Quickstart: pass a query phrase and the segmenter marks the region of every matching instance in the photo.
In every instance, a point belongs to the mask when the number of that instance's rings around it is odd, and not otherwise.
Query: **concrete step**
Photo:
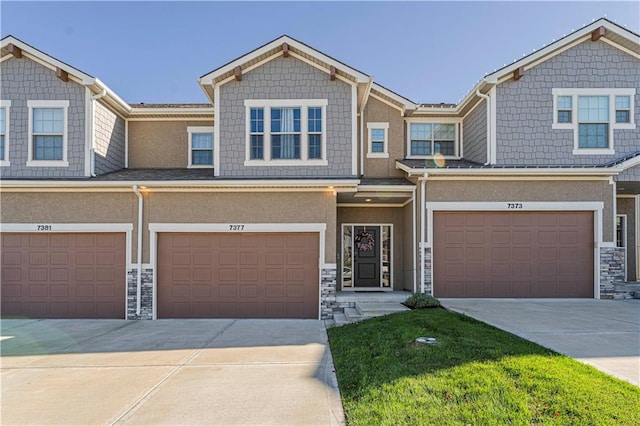
[[[349,322],[355,322],[359,321],[363,319],[362,313],[356,308],[345,308],[344,310],[344,314],[346,318]]]
[[[409,310],[410,309],[400,303],[388,302],[363,302],[361,303],[357,303],[357,306],[361,313],[363,317],[368,318],[387,315],[392,313],[401,312]]]
[[[341,291],[336,294],[336,301],[340,303],[350,302],[354,303],[367,302],[395,302],[399,303],[404,302],[407,298],[411,296],[411,292],[398,291],[390,292],[363,292]]]
[[[334,312],[334,316],[333,320],[334,322],[333,326],[341,326],[350,323],[345,314],[340,312]]]

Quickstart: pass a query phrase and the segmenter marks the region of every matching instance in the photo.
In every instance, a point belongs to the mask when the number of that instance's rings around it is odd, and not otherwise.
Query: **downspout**
[[[138,209],[137,242],[137,272],[136,295],[136,315],[139,319],[141,310],[141,292],[142,270],[142,243],[143,211],[143,197],[139,191],[138,185],[134,184],[132,188],[138,199]]]
[[[106,89],[103,89],[101,93],[91,96],[91,131],[92,132],[91,139],[92,143],[91,148],[91,177],[96,177],[95,168],[95,128],[94,130],[95,124],[95,101],[105,96],[107,93]]]
[[[364,176],[364,116],[364,110],[368,102],[369,97],[374,78],[370,76],[365,91],[359,113],[358,114],[360,118],[360,176]]]
[[[425,238],[425,223],[426,205],[425,201],[426,193],[426,182],[428,175],[426,171],[423,176],[419,179],[421,183],[421,194],[419,206],[420,212],[420,221],[421,225],[420,232],[420,241],[419,245],[420,249],[420,266],[421,270],[420,277],[420,289],[421,293],[425,293],[425,273],[424,269],[425,259],[425,254],[424,252],[426,243]]]
[[[491,125],[491,111],[490,96],[481,93],[480,90],[476,90],[476,95],[481,98],[485,99],[487,107],[486,108],[487,112],[486,117],[487,115],[487,162],[483,165],[489,165],[491,161],[491,136],[492,132]]]

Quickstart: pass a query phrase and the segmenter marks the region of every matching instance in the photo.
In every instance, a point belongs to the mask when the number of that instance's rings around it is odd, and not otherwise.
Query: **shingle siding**
[[[4,100],[11,100],[10,115],[9,166],[0,168],[0,172],[3,177],[18,177],[33,178],[56,177],[85,177],[85,88],[71,80],[65,83],[55,76],[55,72],[25,57],[8,59],[1,63],[0,97]],[[67,159],[69,163],[69,167],[27,167],[28,155],[28,100],[69,100],[68,112]]]
[[[215,123],[220,127],[219,133],[220,141],[214,142],[220,144],[220,176],[247,177],[272,177],[276,176],[295,177],[315,177],[352,176],[352,125],[351,86],[339,80],[330,81],[329,75],[299,60],[292,58],[277,58],[243,75],[240,82],[232,81],[220,87],[220,111]],[[326,123],[326,137],[328,166],[291,166],[245,167],[245,136],[246,122],[244,101],[248,99],[328,99]]]
[[[106,173],[124,168],[125,150],[125,120],[107,108],[98,101],[94,101],[95,108],[94,121],[95,163],[95,170],[97,175]]]
[[[618,181],[640,181],[640,165],[638,165],[625,170],[614,178]],[[640,144],[640,140],[638,143]]]
[[[552,130],[553,110],[552,88],[640,88],[640,60],[633,57],[603,42],[586,41],[526,71],[523,77],[518,81],[511,80],[498,85],[496,89],[497,113],[497,164],[532,165],[582,165],[599,164],[628,155],[638,150],[640,135],[640,127],[633,130],[614,130],[614,155],[585,156],[573,154],[574,142],[574,130]],[[640,123],[640,93],[635,94],[635,121]]]
[[[469,160],[481,163],[487,162],[487,134],[486,101],[481,100],[479,105],[472,111],[467,116],[463,121],[463,157]]]

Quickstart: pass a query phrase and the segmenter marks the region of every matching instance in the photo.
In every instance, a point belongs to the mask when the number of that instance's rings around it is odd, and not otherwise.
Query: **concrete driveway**
[[[552,299],[441,299],[442,304],[450,310],[464,314],[541,345],[591,365],[606,373],[640,386],[640,300]]]
[[[1,424],[127,424],[144,425],[177,424],[327,425],[344,424],[344,418],[323,321],[301,320],[167,320],[145,321],[95,320],[2,320]]]

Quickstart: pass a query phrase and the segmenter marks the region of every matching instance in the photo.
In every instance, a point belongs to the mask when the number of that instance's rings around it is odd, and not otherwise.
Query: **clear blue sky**
[[[14,2],[0,0],[1,36],[10,34],[71,65],[99,78],[128,102],[165,103],[208,102],[196,81],[199,76],[283,34],[287,34],[347,64],[375,77],[377,82],[417,102],[458,102],[478,80],[487,73],[604,15],[635,32],[640,32],[640,2],[549,2],[285,2]]]

